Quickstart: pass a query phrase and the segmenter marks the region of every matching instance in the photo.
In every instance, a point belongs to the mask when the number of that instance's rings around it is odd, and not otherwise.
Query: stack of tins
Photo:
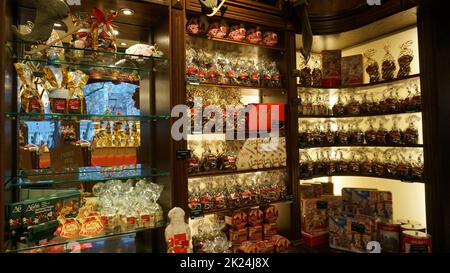
[[[425,227],[416,221],[404,220],[398,220],[391,223],[378,223],[379,236],[379,240],[382,246],[383,252],[392,253],[397,253],[401,252],[406,253],[431,253],[431,235],[427,234]]]

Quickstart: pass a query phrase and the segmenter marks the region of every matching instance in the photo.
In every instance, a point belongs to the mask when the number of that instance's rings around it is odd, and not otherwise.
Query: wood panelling
[[[227,1],[224,5],[222,10],[218,12],[214,18],[218,18],[223,17],[226,19],[230,19],[237,20],[241,22],[246,22],[258,25],[272,27],[281,30],[285,30],[287,25],[286,18],[284,18],[281,9],[278,11],[272,11],[273,7],[263,4],[254,2],[250,0],[244,1]],[[202,12],[202,6],[198,0],[186,0],[186,11]],[[266,6],[266,8],[260,8]]]
[[[449,123],[450,117],[450,41],[448,15],[444,1],[423,1],[418,10],[418,27],[420,58],[421,84],[423,109],[423,123],[425,167],[426,195],[426,208],[428,231],[433,237],[433,252],[450,252],[450,191],[448,158],[450,153],[450,127]]]

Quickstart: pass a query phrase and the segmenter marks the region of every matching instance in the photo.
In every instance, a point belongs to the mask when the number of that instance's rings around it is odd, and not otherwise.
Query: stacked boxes
[[[302,184],[300,190],[301,190],[302,226],[302,234],[305,242],[311,246],[319,245],[328,243],[329,217],[342,214],[342,204],[341,197],[333,196],[333,183],[315,183],[313,184]]]
[[[377,240],[377,226],[379,221],[392,221],[393,216],[392,201],[392,193],[384,191],[379,191],[372,189],[364,189],[344,188],[342,191],[342,199],[343,211],[342,215],[335,215],[329,218],[329,239],[330,247],[343,250],[355,252],[367,252],[366,247],[368,242]]]

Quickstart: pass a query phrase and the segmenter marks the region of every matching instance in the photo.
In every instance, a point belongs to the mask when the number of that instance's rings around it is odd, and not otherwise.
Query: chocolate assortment
[[[316,153],[316,160],[309,153],[303,152],[300,153],[300,174],[302,179],[310,179],[314,177],[340,175],[361,175],[397,179],[407,181],[421,181],[423,177],[423,154],[418,150],[412,149],[406,153],[403,148],[395,148],[383,150],[375,148],[376,149],[347,149],[349,150],[340,149],[335,152],[322,150],[321,152]]]
[[[262,45],[270,47],[275,47],[278,43],[279,39],[278,34],[272,31],[265,31],[263,32],[259,26],[253,27],[248,27],[241,23],[229,23],[224,20],[208,22],[206,17],[202,16],[200,17],[191,17],[188,21],[186,27],[187,34],[202,36],[206,35],[211,38],[233,40],[231,41],[245,42],[258,45]]]
[[[300,92],[299,114],[302,116],[333,116],[337,117],[348,116],[378,115],[414,112],[421,112],[421,95],[418,82],[414,80],[408,80],[405,84],[401,84],[390,86],[382,90],[378,89],[373,91],[369,89],[368,90],[358,91],[351,89],[338,93],[331,92],[327,90],[316,90],[308,89]],[[335,99],[334,105],[330,104],[331,98]]]
[[[192,214],[196,211],[201,210],[205,212],[217,210],[230,209],[236,209],[242,207],[268,203],[274,202],[282,200],[286,200],[287,193],[286,180],[286,173],[279,171],[274,171],[261,174],[257,173],[253,174],[249,174],[222,176],[217,177],[213,180],[206,178],[193,179],[189,181],[189,207]]]
[[[186,52],[186,77],[188,82],[195,83],[225,84],[230,85],[237,85],[253,87],[282,87],[281,77],[277,62],[266,57],[262,57],[257,59],[234,52],[233,53],[217,51],[213,53],[202,49],[196,49],[189,47]]]
[[[411,145],[415,145],[419,144],[419,132],[416,125],[420,119],[418,116],[410,116],[404,119],[397,117],[393,120],[393,124],[390,129],[386,128],[387,119],[383,117],[362,119],[348,119],[336,121],[328,121],[324,123],[317,123],[306,121],[300,123],[299,141],[301,147],[339,146],[352,145],[367,145],[378,146],[389,145],[394,146]],[[408,127],[404,129],[399,129],[398,123],[403,120],[407,121]],[[363,121],[369,127],[364,130],[360,127]],[[377,129],[374,124],[379,124]]]

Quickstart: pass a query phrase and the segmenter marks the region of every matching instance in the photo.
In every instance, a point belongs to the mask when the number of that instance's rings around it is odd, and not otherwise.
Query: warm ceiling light
[[[117,30],[113,30],[114,35],[117,36],[119,35],[119,31]]]
[[[127,46],[128,44],[124,42],[121,42],[120,45],[123,46]]]
[[[127,8],[124,8],[120,10],[123,15],[130,16],[135,14],[135,11],[131,9]]]
[[[60,23],[54,23],[54,27],[60,28],[61,26],[62,28],[62,24]]]

